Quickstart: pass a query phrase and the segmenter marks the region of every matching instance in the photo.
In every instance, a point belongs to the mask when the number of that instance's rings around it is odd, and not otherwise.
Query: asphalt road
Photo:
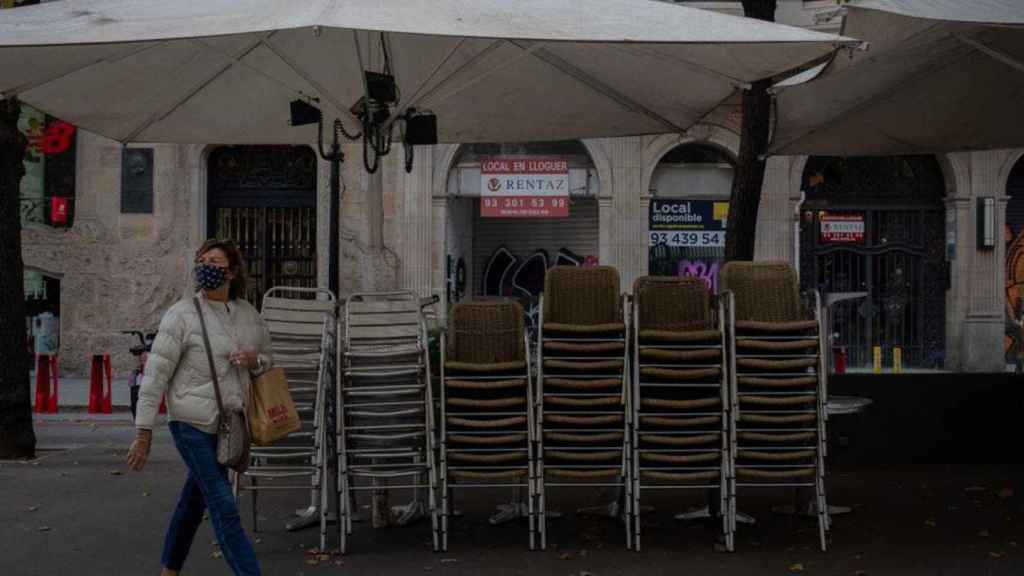
[[[829,552],[818,551],[816,520],[772,514],[772,505],[789,503],[793,495],[774,491],[740,493],[740,508],[758,518],[758,525],[740,528],[734,553],[716,552],[714,532],[702,524],[682,524],[670,518],[673,513],[702,503],[703,494],[654,493],[644,501],[656,507],[645,519],[642,553],[625,551],[623,527],[607,519],[580,517],[572,513],[577,507],[604,503],[610,495],[596,491],[555,491],[549,495],[549,506],[569,513],[550,523],[548,551],[528,551],[526,521],[495,527],[485,521],[496,504],[508,499],[507,491],[469,491],[458,497],[466,516],[453,520],[449,553],[431,553],[429,522],[405,528],[372,529],[357,523],[349,555],[308,553],[317,546],[318,531],[286,532],[283,527],[295,509],[308,502],[308,495],[284,493],[261,496],[262,532],[254,536],[265,575],[346,573],[364,575],[431,574],[548,575],[679,574],[996,575],[1024,575],[1024,520],[1009,512],[1006,478],[998,468],[982,466],[901,465],[844,467],[838,453],[829,482],[830,502],[854,506],[853,514],[835,517]],[[0,462],[0,574],[14,576],[68,574],[101,575],[158,575],[159,557],[164,531],[185,473],[165,428],[158,432],[150,463],[142,473],[127,472],[123,456],[133,434],[127,417],[102,420],[51,420],[37,422],[41,457],[31,462]],[[209,575],[228,574],[207,522],[198,535],[184,573]],[[249,498],[242,501],[243,522],[250,527]],[[338,545],[331,527],[330,549]]]

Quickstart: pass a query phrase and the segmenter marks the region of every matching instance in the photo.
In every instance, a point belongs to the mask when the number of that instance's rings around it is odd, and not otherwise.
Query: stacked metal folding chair
[[[434,449],[434,417],[427,336],[419,299],[411,292],[353,294],[346,302],[343,359],[343,377],[337,393],[337,439],[339,450],[338,487],[342,514],[339,529],[342,553],[347,552],[347,537],[351,534],[356,492],[404,489],[427,491],[429,499],[428,511],[432,520],[434,550],[439,546],[437,513],[435,503],[436,476]]]
[[[538,509],[540,516],[541,548],[546,546],[546,489],[552,487],[612,487],[624,492],[624,515],[627,527],[632,525],[632,488],[628,478],[630,463],[630,396],[628,386],[628,361],[623,299],[620,295],[618,271],[610,267],[580,267],[556,266],[546,276],[539,327],[538,380]],[[632,529],[626,528],[627,547],[632,547]]]
[[[822,353],[825,335],[821,324],[820,299],[815,292],[810,308],[802,303],[796,274],[788,264],[768,262],[730,262],[721,269],[720,286],[727,303],[733,426],[730,435],[735,457],[729,510],[731,521],[735,527],[737,491],[755,487],[789,487],[814,491],[813,512],[817,514],[821,549],[826,550],[829,522],[825,486],[825,455],[826,449],[824,367]]]
[[[442,549],[447,551],[451,496],[453,490],[477,487],[513,487],[528,493],[529,545],[534,548],[536,535],[533,407],[532,383],[522,307],[511,301],[485,301],[456,304],[450,311],[447,334],[442,339],[442,384],[441,451],[442,514],[441,519]]]
[[[292,396],[302,423],[302,429],[272,445],[251,448],[251,465],[244,474],[235,476],[235,492],[251,491],[253,531],[258,531],[258,493],[262,491],[305,490],[310,492],[310,506],[297,512],[301,517],[298,525],[320,524],[321,550],[326,546],[326,529],[329,512],[327,482],[329,466],[333,451],[329,430],[333,415],[331,407],[336,375],[337,341],[336,318],[337,302],[332,292],[312,288],[274,287],[267,291],[263,299],[261,313],[269,329],[273,355],[273,365],[284,369]]]
[[[632,333],[634,339],[633,382],[633,478],[634,510],[639,511],[644,493],[653,490],[713,490],[723,498],[719,507],[727,548],[732,549],[732,536],[726,511],[727,480],[730,464],[728,435],[729,427],[728,412],[729,398],[725,364],[724,315],[720,303],[713,304],[705,283],[697,278],[649,277],[638,278],[634,283]],[[640,516],[635,515],[635,549],[640,550]]]

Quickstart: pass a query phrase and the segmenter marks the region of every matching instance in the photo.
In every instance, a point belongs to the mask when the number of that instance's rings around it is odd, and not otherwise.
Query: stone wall
[[[81,130],[78,136],[75,211],[73,226],[69,229],[58,229],[37,225],[28,225],[23,232],[23,254],[26,267],[61,278],[61,318],[60,367],[64,375],[87,375],[90,355],[110,352],[116,378],[124,375],[135,365],[127,349],[135,342],[119,332],[128,329],[155,330],[165,309],[182,295],[189,285],[187,263],[189,256],[190,209],[187,200],[187,178],[180,146],[162,145],[154,147],[154,211],[152,215],[120,214],[121,145]]]

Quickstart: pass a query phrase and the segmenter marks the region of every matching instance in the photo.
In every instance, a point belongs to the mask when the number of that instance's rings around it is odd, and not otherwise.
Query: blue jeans
[[[169,425],[175,444],[188,469],[188,475],[166,534],[161,562],[164,567],[173,570],[181,570],[197,530],[203,519],[204,508],[209,508],[210,516],[222,554],[236,576],[259,576],[260,570],[254,550],[242,527],[237,505],[227,475],[227,469],[218,464],[216,455],[217,435],[205,433],[188,424],[172,421]]]

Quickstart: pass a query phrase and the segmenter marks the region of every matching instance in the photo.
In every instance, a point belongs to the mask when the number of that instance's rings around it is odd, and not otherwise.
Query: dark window
[[[121,213],[138,213],[151,214],[153,210],[153,148],[123,148],[122,160]]]

